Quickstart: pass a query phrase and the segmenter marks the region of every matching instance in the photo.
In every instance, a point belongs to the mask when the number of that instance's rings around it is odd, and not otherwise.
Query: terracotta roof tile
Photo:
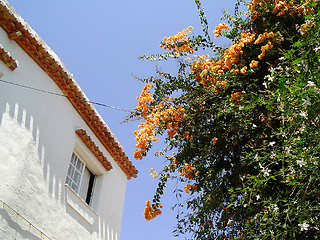
[[[18,62],[9,54],[11,53],[6,52],[0,43],[0,60],[4,62],[12,71],[16,69],[18,66]]]
[[[77,131],[76,129],[76,133],[80,138],[83,142],[93,154],[99,161],[104,167],[107,171],[111,170],[112,169],[112,165],[111,164],[107,159],[96,145],[92,140],[90,136],[88,135],[86,131],[82,129],[78,129]]]

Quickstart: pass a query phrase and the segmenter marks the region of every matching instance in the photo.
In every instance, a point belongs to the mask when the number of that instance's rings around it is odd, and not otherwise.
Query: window
[[[75,152],[73,152],[68,170],[66,179],[66,183],[90,206],[91,206],[93,196],[93,192],[95,183],[95,176],[81,159]]]

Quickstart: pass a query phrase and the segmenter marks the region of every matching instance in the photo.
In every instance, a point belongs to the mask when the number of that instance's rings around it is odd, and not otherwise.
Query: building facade
[[[0,239],[100,239],[119,240],[126,185],[126,181],[138,174],[136,169],[126,155],[121,145],[70,74],[58,57],[37,34],[5,0],[0,0],[0,141]]]

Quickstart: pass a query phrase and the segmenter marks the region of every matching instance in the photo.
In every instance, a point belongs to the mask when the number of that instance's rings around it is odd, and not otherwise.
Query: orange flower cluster
[[[246,31],[241,33],[241,38],[239,42],[240,45],[245,45],[250,43],[253,42],[256,36],[255,34],[249,31]]]
[[[205,56],[198,56],[199,59],[195,59],[191,65],[190,68],[194,76],[197,80],[197,81],[203,85],[216,85],[220,80],[215,78],[215,76],[211,73],[216,73],[219,69],[220,68],[216,66],[216,62],[215,62],[211,59],[204,59],[209,56],[207,55]]]
[[[165,122],[167,122],[166,127],[168,136],[171,138],[173,138],[175,134],[176,134],[181,130],[180,123],[185,117],[185,113],[184,115],[185,109],[181,106],[179,105],[175,107],[172,106],[165,111],[163,115],[162,121]]]
[[[149,109],[148,104],[149,103],[153,101],[153,95],[147,90],[152,87],[154,86],[151,84],[146,84],[143,89],[141,94],[138,98],[137,96],[138,101],[139,99],[138,106],[135,108],[142,113],[142,116],[146,116]]]
[[[300,6],[296,6],[293,1],[294,0],[287,1],[281,0],[277,0],[275,1],[274,2],[275,6],[272,11],[275,14],[278,16],[284,15],[285,13],[289,12],[289,14],[293,16],[295,13],[299,12],[299,13],[304,15],[311,11],[313,11],[313,8],[309,7],[306,7],[306,6],[310,1],[308,0]]]
[[[280,32],[277,32],[276,34],[272,32],[266,32],[264,33],[259,35],[255,42],[255,44],[259,44],[263,42],[264,39],[270,38],[274,38],[273,41],[274,42],[280,42],[284,40]],[[261,53],[258,57],[260,60],[265,56],[266,52],[266,50],[273,48],[273,45],[271,41],[268,41],[268,43],[261,47]],[[250,65],[250,68],[253,68],[257,66],[258,64],[258,62],[256,61],[252,61]]]
[[[135,159],[140,159],[140,161],[148,148],[149,142],[153,141],[157,141],[160,139],[157,137],[155,137],[156,131],[155,133],[155,129],[158,125],[159,127],[160,122],[159,120],[161,116],[161,112],[157,109],[152,109],[154,110],[150,114],[145,117],[145,122],[143,122],[138,126],[139,130],[140,131],[135,130],[133,134],[136,135],[135,140],[137,141],[136,148],[141,148],[139,149],[141,150],[137,149],[134,154]]]
[[[172,170],[173,171],[177,170],[176,169],[177,164],[178,162],[176,158],[176,157],[168,155],[167,158],[168,159],[172,161],[170,162],[172,163],[168,164],[168,168]],[[173,156],[175,153],[172,153]]]
[[[248,7],[250,11],[254,10],[256,7],[260,5],[261,0],[252,0],[248,3]]]
[[[199,58],[198,60],[194,60],[190,68],[193,74],[198,81],[200,83],[204,85],[212,85],[216,87],[217,91],[221,90],[221,87],[226,87],[226,81],[224,80],[222,81],[216,78],[213,73],[219,73],[217,74],[223,73],[225,69],[230,69],[232,73],[240,73],[240,70],[232,67],[232,66],[239,61],[239,56],[243,53],[242,49],[245,45],[249,44],[255,40],[256,35],[252,32],[246,31],[241,34],[241,38],[237,42],[232,44],[224,53],[223,57],[218,61],[216,62],[210,59],[205,59],[204,55],[203,57],[198,56]],[[241,69],[241,73],[245,73],[247,69],[245,68]]]
[[[293,0],[251,0],[248,4],[249,9],[252,13],[251,20],[253,20],[259,18],[261,14],[260,13],[257,7],[261,7],[265,8],[266,13],[267,12],[271,11],[278,16],[281,16],[287,13],[291,15],[292,16],[297,13],[304,15],[315,10],[311,7],[307,6],[310,2],[310,0],[305,0],[303,4],[299,5],[296,5]]]
[[[139,130],[134,131],[135,139],[137,142],[136,147],[137,149],[134,154],[134,157],[141,160],[146,152],[151,141],[158,141],[159,137],[155,137],[156,132],[156,128],[161,125],[168,130],[168,135],[172,138],[175,134],[179,132],[181,128],[179,127],[180,123],[185,117],[184,113],[185,109],[180,105],[175,107],[171,106],[164,101],[164,102],[150,109],[148,105],[153,100],[152,95],[148,90],[153,85],[146,84],[140,96],[138,97],[139,101],[137,108],[142,114],[142,117],[146,120],[138,126]],[[169,100],[173,100],[170,97]]]
[[[230,26],[229,26],[223,22],[223,23],[218,24],[213,32],[215,35],[214,37],[216,38],[220,36],[223,29],[228,30],[230,29]]]
[[[238,42],[234,43],[225,51],[222,59],[218,62],[216,62],[220,65],[221,69],[231,69],[233,64],[237,63],[239,60],[239,55],[243,53],[242,48],[246,45],[251,43],[255,38],[255,34],[248,31],[241,33],[241,37]]]
[[[266,32],[259,35],[256,39],[256,34],[250,31],[246,31],[241,34],[240,39],[232,44],[228,49],[226,49],[221,59],[217,61],[213,61],[212,59],[207,59],[209,55],[203,56],[198,56],[199,59],[194,60],[190,67],[192,73],[199,83],[205,86],[211,86],[215,88],[217,93],[223,88],[227,87],[227,80],[219,80],[219,74],[224,73],[225,69],[229,69],[231,73],[240,74],[238,73],[245,74],[250,66],[250,69],[258,67],[259,61],[253,59],[249,65],[249,66],[244,66],[240,69],[233,66],[239,62],[239,57],[243,52],[243,48],[244,46],[253,42],[256,44],[262,43],[265,39],[272,38],[272,42],[268,41],[265,45],[261,46],[261,54],[257,57],[260,61],[266,54],[266,51],[273,48],[273,42],[280,42],[284,40],[280,33]]]
[[[266,32],[262,34],[259,34],[258,38],[256,39],[255,44],[259,44],[260,43],[265,39],[270,38],[272,38],[276,35],[272,32]]]
[[[197,187],[193,185],[187,184],[184,188],[185,192],[188,193],[191,191],[196,191]]]
[[[273,48],[273,44],[269,41],[267,44],[262,46],[261,49],[261,53],[258,57],[260,60],[265,56],[266,52],[266,50],[268,50],[272,48]]]
[[[149,200],[148,199],[145,203],[144,215],[145,219],[149,221],[149,220],[153,219],[157,216],[161,214],[161,212],[160,208],[162,208],[162,207],[161,203],[152,205],[152,207]]]
[[[158,173],[152,168],[151,168],[150,172],[151,170],[150,176],[154,177],[154,178],[158,177]]]
[[[195,170],[193,166],[191,165],[193,164],[185,164],[184,168],[182,170],[178,170],[179,173],[180,171],[180,176],[182,176],[186,178],[191,179],[194,177],[194,170]]]
[[[258,66],[259,62],[259,61],[252,60],[250,64],[250,68],[256,68]]]
[[[240,71],[240,73],[245,74],[247,71],[247,66],[244,66]]]
[[[178,56],[179,54],[180,53],[194,53],[194,51],[191,47],[190,37],[187,37],[188,33],[191,33],[191,30],[194,28],[191,26],[187,28],[183,30],[175,35],[168,37],[164,37],[161,44],[160,45],[161,48],[167,49],[171,51],[176,52]]]
[[[232,92],[231,97],[229,100],[233,102],[234,102],[234,104],[238,105],[242,103],[242,100],[244,96],[244,94],[240,92],[235,92],[237,93],[233,93]]]
[[[141,160],[145,152],[147,151],[148,147],[148,143],[151,141],[157,141],[160,139],[155,137],[155,127],[160,124],[159,123],[159,111],[153,109],[152,113],[148,115],[149,108],[148,103],[152,102],[153,100],[152,94],[148,91],[148,89],[153,86],[149,84],[146,84],[142,91],[141,95],[137,98],[139,101],[137,108],[137,110],[141,112],[146,121],[141,123],[138,127],[139,127],[139,131],[134,131],[135,139],[138,143],[136,144],[136,148],[141,148],[135,151],[134,155],[135,159],[139,159]]]

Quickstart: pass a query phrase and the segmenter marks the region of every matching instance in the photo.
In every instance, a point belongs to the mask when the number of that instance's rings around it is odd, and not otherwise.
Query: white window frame
[[[95,185],[97,176],[94,172],[90,170],[90,169],[85,162],[81,157],[76,151],[73,151],[69,165],[66,178],[66,184],[85,202],[90,206],[92,205],[94,194]],[[86,178],[86,182],[84,182],[84,178]]]

